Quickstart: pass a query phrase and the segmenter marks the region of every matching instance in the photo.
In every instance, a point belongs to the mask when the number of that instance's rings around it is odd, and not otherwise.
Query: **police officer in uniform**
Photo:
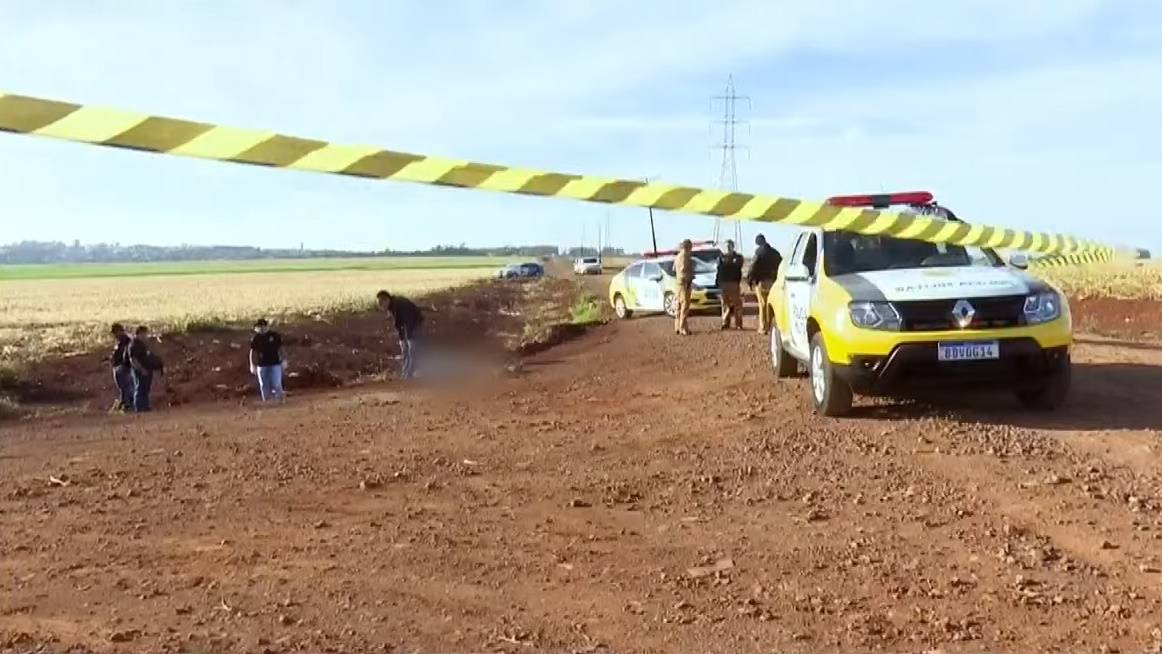
[[[759,304],[759,333],[764,334],[768,333],[772,317],[771,310],[767,303],[767,299],[776,279],[782,258],[778,251],[769,245],[763,235],[759,234],[756,238],[756,252],[747,277],[747,281]]]
[[[685,239],[681,243],[678,253],[675,258],[674,267],[675,273],[678,283],[678,295],[676,299],[677,305],[675,315],[675,333],[681,335],[690,335],[687,324],[694,276],[694,268],[692,254],[692,243],[690,239]]]
[[[741,285],[744,261],[742,255],[735,250],[735,244],[733,240],[727,240],[725,244],[726,252],[718,259],[716,283],[722,294],[722,330],[729,329],[733,321],[735,328],[743,329],[743,304],[741,294]]]

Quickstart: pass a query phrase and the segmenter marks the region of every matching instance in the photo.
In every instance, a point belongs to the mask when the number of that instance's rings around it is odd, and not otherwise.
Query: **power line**
[[[736,95],[732,74],[728,79],[724,94],[710,97],[711,111],[717,101],[723,104],[723,119],[711,121],[711,130],[716,126],[722,127],[722,142],[712,148],[722,151],[722,156],[718,184],[719,188],[731,191],[738,191],[738,181],[736,152],[741,149],[749,152],[749,146],[736,143],[736,126],[743,125],[749,126],[749,121],[737,119],[737,103],[740,99],[745,102],[747,111],[751,110],[751,101],[749,96]],[[722,235],[722,217],[715,217],[713,238],[716,243]],[[733,237],[736,243],[741,243],[741,223],[733,219]]]

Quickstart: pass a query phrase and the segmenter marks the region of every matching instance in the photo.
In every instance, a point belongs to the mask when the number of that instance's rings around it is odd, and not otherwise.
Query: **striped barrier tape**
[[[1029,266],[1034,268],[1051,267],[1061,267],[1107,263],[1112,261],[1114,257],[1111,253],[1099,252],[1090,252],[1090,253],[1063,255],[1054,255],[1042,257],[1030,261]]]
[[[5,131],[134,150],[280,168],[529,195],[555,197],[610,204],[620,204],[736,219],[898,237],[940,243],[1030,251],[1046,255],[1094,253],[1111,258],[1113,250],[1106,245],[1061,234],[1041,233],[949,221],[914,214],[834,205],[782,197],[526,169],[387,150],[375,147],[344,145],[256,130],[243,129],[106,108],[0,93],[0,131]]]

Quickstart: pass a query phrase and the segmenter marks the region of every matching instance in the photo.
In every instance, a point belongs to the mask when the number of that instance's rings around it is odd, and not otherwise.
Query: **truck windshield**
[[[992,250],[948,244],[938,244],[880,235],[864,235],[840,231],[824,232],[825,272],[830,276],[853,273],[897,269],[972,266],[992,267],[1002,265],[1001,260]]]

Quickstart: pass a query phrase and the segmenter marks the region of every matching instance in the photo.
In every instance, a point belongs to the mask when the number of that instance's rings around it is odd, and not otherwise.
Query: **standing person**
[[[133,402],[133,409],[137,412],[147,412],[151,411],[150,396],[154,374],[164,374],[164,366],[161,360],[150,348],[148,343],[149,329],[143,325],[137,327],[133,338],[128,347],[128,355],[134,385]]]
[[[264,403],[271,400],[284,401],[283,379],[284,371],[287,361],[280,333],[270,329],[267,319],[261,318],[254,323],[254,335],[251,342],[249,356],[250,371],[257,377],[261,399]]]
[[[716,283],[722,294],[722,330],[729,329],[732,321],[737,329],[743,329],[743,304],[741,294],[742,271],[744,262],[743,257],[735,249],[735,244],[733,240],[726,240],[726,252],[718,260]]]
[[[421,327],[424,318],[420,309],[411,301],[401,296],[394,296],[385,290],[377,292],[377,300],[379,307],[393,316],[394,323],[398,334],[402,358],[401,367],[401,379],[409,379],[414,376],[419,344]]]
[[[755,256],[747,276],[748,285],[755,294],[759,305],[759,333],[764,334],[768,333],[772,316],[767,300],[769,294],[777,277],[778,271],[782,258],[778,251],[769,245],[763,235],[759,234],[755,239],[756,247]]]
[[[694,268],[692,254],[692,243],[690,239],[684,239],[681,243],[674,264],[675,275],[678,282],[678,290],[677,305],[675,317],[675,332],[680,335],[690,335],[687,324],[694,274]]]
[[[114,381],[118,391],[118,398],[112,410],[116,411],[129,412],[133,411],[134,401],[134,384],[131,367],[128,356],[128,348],[132,340],[121,323],[112,323],[111,332],[115,342],[110,359]]]

